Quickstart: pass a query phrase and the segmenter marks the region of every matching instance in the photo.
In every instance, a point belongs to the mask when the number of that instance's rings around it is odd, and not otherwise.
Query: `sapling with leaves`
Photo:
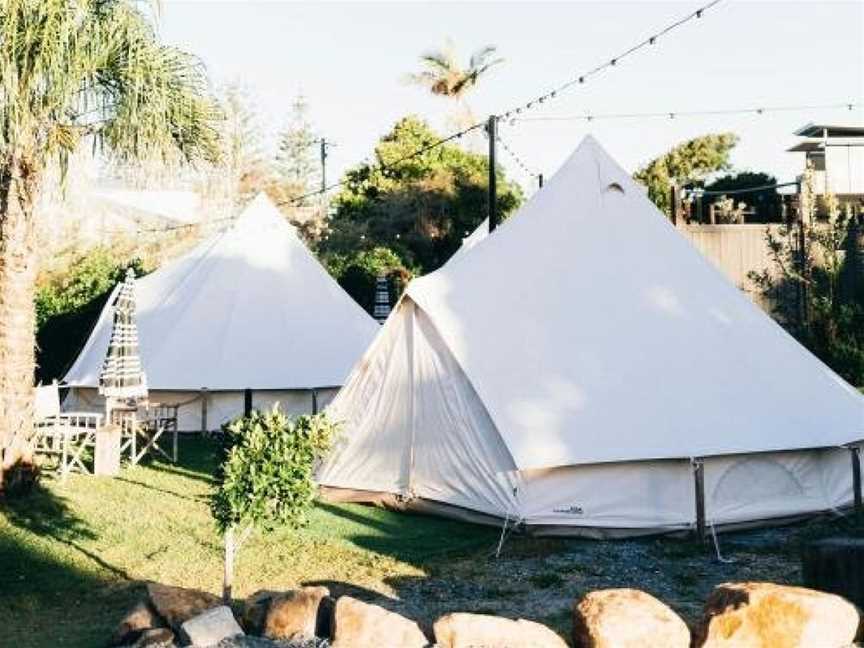
[[[224,456],[216,476],[216,486],[211,498],[211,510],[225,543],[225,561],[223,598],[230,602],[235,561],[239,549],[255,530],[271,531],[282,526],[298,527],[305,524],[316,495],[314,469],[333,444],[338,427],[323,414],[290,418],[276,406],[268,412],[253,412],[250,416],[237,419],[224,428]]]

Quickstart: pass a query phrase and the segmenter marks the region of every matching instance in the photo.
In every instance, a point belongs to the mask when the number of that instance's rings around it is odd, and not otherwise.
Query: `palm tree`
[[[0,5],[0,454],[0,490],[4,469],[18,462],[26,468],[30,462],[29,443],[32,435],[35,322],[33,302],[36,273],[35,206],[47,171],[58,161],[64,170],[70,155],[82,140],[104,146],[124,158],[175,157],[188,161],[218,156],[218,137],[213,126],[218,114],[208,92],[206,74],[200,62],[190,55],[159,43],[152,14],[156,5],[132,0],[1,0]]]
[[[472,114],[464,99],[465,95],[476,86],[479,80],[493,67],[503,62],[504,58],[492,58],[498,48],[492,44],[480,48],[472,54],[466,68],[460,65],[452,40],[448,39],[443,48],[426,52],[419,57],[424,69],[408,76],[409,82],[424,86],[434,95],[455,99],[457,107],[457,123],[461,128],[470,125],[474,122]]]

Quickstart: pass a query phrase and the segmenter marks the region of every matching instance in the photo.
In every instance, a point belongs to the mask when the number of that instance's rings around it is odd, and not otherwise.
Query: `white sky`
[[[451,103],[403,82],[404,75],[419,68],[418,55],[451,37],[466,59],[480,45],[495,44],[505,59],[467,99],[477,117],[501,112],[546,91],[612,57],[707,2],[615,2],[340,3],[173,1],[163,3],[161,24],[162,38],[202,57],[215,84],[239,81],[248,88],[268,129],[274,132],[284,123],[293,97],[301,90],[307,98],[314,127],[339,145],[331,153],[328,177],[335,180],[344,169],[369,156],[376,141],[399,118],[411,112],[424,117],[443,132]],[[864,2],[811,2],[727,0],[658,41],[655,45],[525,115],[534,117],[595,113],[660,112],[766,106],[818,105],[864,101]],[[756,116],[710,116],[606,121],[524,122],[501,128],[501,134],[529,166],[550,176],[587,132],[592,132],[620,163],[631,170],[678,142],[703,133],[731,130],[742,138],[732,157],[736,168],[774,172],[780,181],[792,179],[802,166],[801,155],[784,152],[796,141],[791,132],[808,121],[864,125],[864,107],[854,109],[812,110]],[[530,182],[502,152],[501,161],[524,186]]]

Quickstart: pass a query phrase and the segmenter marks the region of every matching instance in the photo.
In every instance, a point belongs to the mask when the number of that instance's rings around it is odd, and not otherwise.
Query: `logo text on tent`
[[[566,508],[559,508],[553,509],[553,512],[558,513],[570,515],[583,515],[584,511],[582,507],[573,505]]]

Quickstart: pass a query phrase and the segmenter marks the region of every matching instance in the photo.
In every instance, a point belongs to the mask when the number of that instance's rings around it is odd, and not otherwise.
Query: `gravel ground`
[[[692,540],[667,538],[615,541],[544,539],[513,536],[507,540],[498,559],[491,551],[431,567],[425,576],[385,579],[387,590],[375,591],[338,583],[325,583],[335,596],[346,594],[375,603],[414,619],[428,628],[437,617],[455,611],[486,613],[542,621],[566,637],[570,631],[570,612],[573,602],[589,591],[606,588],[631,587],[645,590],[667,603],[691,625],[698,621],[704,601],[715,586],[727,581],[764,581],[801,585],[800,546],[810,539],[840,534],[860,534],[864,528],[847,520],[829,521],[822,520],[800,525],[722,535],[719,539],[719,556],[713,541],[705,544]]]

